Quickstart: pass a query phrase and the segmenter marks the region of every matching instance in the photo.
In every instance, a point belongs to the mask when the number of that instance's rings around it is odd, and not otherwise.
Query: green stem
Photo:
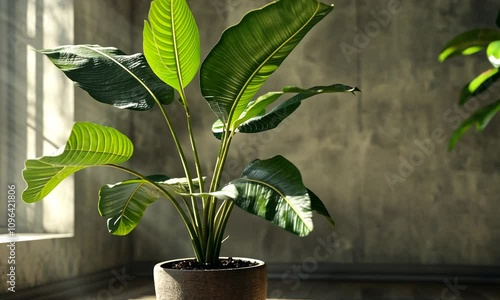
[[[204,180],[202,175],[201,166],[197,149],[196,143],[194,137],[191,120],[189,108],[186,100],[184,100],[185,102],[185,106],[184,104],[186,114],[188,131],[191,145],[194,158],[195,162],[195,166],[197,174],[200,184],[200,192],[204,193]]]
[[[188,183],[190,193],[194,193],[194,187],[191,174],[187,164],[187,160],[186,158],[178,137],[168,116],[164,108],[163,108],[160,103],[159,107],[162,114],[167,124],[172,136],[181,160],[183,167]],[[201,224],[199,218],[199,209],[193,196],[191,199],[191,208],[188,204],[186,206],[193,220],[195,229],[198,237],[202,236],[203,234],[200,229]],[[203,178],[199,176],[200,184],[200,190],[203,185]]]
[[[171,193],[157,183],[149,179],[145,176],[137,172],[122,166],[117,165],[113,164],[108,164],[104,166],[106,166],[121,170],[125,172],[133,175],[145,181],[159,189],[174,206],[180,215],[190,235],[194,251],[198,260],[203,260],[203,253],[201,244],[199,241],[198,234],[196,230],[193,226],[188,216],[184,211],[178,201],[173,197]]]
[[[208,233],[207,246],[205,255],[206,259],[212,262],[216,262],[218,260],[220,251],[220,245],[218,245],[216,222],[216,214],[217,200],[211,196],[208,205],[208,209],[205,210],[205,220],[207,223],[207,229]],[[229,133],[229,129],[226,129],[223,135],[219,151],[218,160],[217,160],[209,191],[213,192],[217,190],[221,179],[223,169],[226,161],[233,135],[233,133]]]
[[[170,132],[173,138],[175,145],[180,157],[181,161],[186,177],[188,180],[188,185],[190,189],[190,192],[193,192],[193,186],[192,177],[189,169],[187,164],[187,160],[186,158],[178,137],[168,116],[164,108],[160,105],[159,106],[160,110],[168,126]]]
[[[208,232],[205,236],[205,243],[209,243],[208,239],[211,235],[209,233],[213,231],[210,216],[213,209],[213,205],[212,204],[214,200],[213,197],[208,197],[204,203],[204,223],[203,227],[205,232]],[[213,176],[212,177],[212,181],[209,190],[211,192],[217,191],[215,187],[214,189],[214,185],[216,178],[220,177],[218,170],[220,166],[221,161],[225,147],[226,142],[226,138],[223,137],[220,146],[215,167]]]
[[[232,209],[234,206],[234,202],[230,200],[226,200],[221,206],[217,213],[216,218],[216,226],[215,237],[216,235],[215,242],[215,246],[216,248],[215,253],[220,253],[221,246],[224,235],[225,229],[232,211]]]
[[[227,135],[225,133],[223,136],[223,140],[221,144],[221,151],[219,151],[219,154],[216,166],[215,167],[214,173],[210,187],[210,192],[213,192],[217,190],[220,183],[222,172],[229,152],[229,148],[233,137],[233,133],[231,133]]]
[[[189,108],[186,96],[183,87],[180,90],[181,101],[182,100],[186,116],[187,125],[189,138],[194,159],[195,163],[195,167],[199,182],[200,193],[204,193],[204,181],[200,162],[196,144],[193,131]],[[202,221],[200,219],[199,212],[199,208],[196,199],[193,197],[191,197],[191,205],[194,212],[194,216],[196,225],[199,231],[199,236],[201,239],[201,241],[204,241],[206,232],[203,229]],[[187,180],[190,184],[190,192],[193,193],[194,191],[191,180]],[[202,243],[204,249],[206,247],[206,243]],[[204,207],[205,210],[205,204]]]

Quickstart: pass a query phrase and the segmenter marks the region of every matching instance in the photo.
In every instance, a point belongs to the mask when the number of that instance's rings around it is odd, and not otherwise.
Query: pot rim
[[[242,271],[266,266],[266,262],[256,259],[252,258],[242,257],[231,256],[232,259],[255,262],[258,263],[255,265],[238,268],[213,269],[206,269],[184,270],[165,268],[163,266],[164,264],[169,263],[180,261],[196,259],[193,257],[181,258],[169,260],[157,263],[154,268],[160,268],[166,271],[171,272],[215,272]],[[227,259],[230,257],[219,257],[219,259]]]

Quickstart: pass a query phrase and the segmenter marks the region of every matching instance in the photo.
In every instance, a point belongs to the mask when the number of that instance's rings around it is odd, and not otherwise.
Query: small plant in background
[[[129,174],[132,178],[117,183],[105,185],[99,190],[98,211],[106,219],[109,232],[116,235],[126,235],[136,227],[148,206],[160,198],[169,200],[178,212],[188,231],[197,262],[207,265],[217,265],[227,222],[235,204],[251,214],[259,216],[296,235],[305,236],[313,230],[312,211],[322,214],[333,225],[333,221],[325,206],[315,194],[304,186],[300,172],[290,161],[279,155],[268,159],[252,161],[243,171],[242,176],[222,186],[221,177],[233,137],[240,133],[257,133],[275,128],[298,108],[302,101],[318,94],[329,93],[355,93],[359,89],[341,84],[303,88],[291,86],[255,97],[259,89],[309,31],[332,10],[333,6],[310,0],[283,0],[274,2],[246,14],[240,23],[225,30],[220,40],[201,64],[199,31],[193,15],[185,0],[154,0],[151,5],[143,33],[143,53],[128,55],[116,48],[96,45],[70,45],[41,51],[68,77],[97,101],[122,109],[144,111],[156,107],[163,118],[175,145],[185,177],[173,179],[165,175],[145,175],[120,165],[132,157],[134,147],[127,137],[114,128],[86,122],[76,122],[65,146],[56,155],[27,160],[23,176],[28,185],[23,194],[23,201],[30,203],[40,201],[65,178],[78,171],[93,166],[113,168]],[[213,111],[216,120],[211,131],[220,141],[212,178],[206,178],[202,169],[192,125],[191,104],[184,89],[199,72],[201,92],[207,103],[200,103]],[[189,141],[186,145],[182,144],[169,116],[168,105],[179,105],[183,108]],[[269,107],[285,94],[294,95],[271,109]],[[193,162],[186,160],[186,151],[190,151]],[[162,223],[159,219],[155,226],[168,226],[168,222]]]
[[[439,61],[443,62],[451,57],[459,55],[471,55],[486,49],[486,55],[492,67],[482,73],[464,86],[461,91],[458,102],[461,106],[465,104],[474,97],[491,90],[492,85],[500,79],[499,65],[500,67],[500,28],[500,9],[496,19],[496,29],[492,28],[475,29],[458,35],[447,43],[439,56]],[[449,144],[449,150],[452,150],[465,132],[475,124],[478,131],[482,131],[488,125],[491,120],[500,110],[500,96],[493,91],[492,97],[498,97],[495,101],[473,112],[471,116],[462,122],[458,128],[452,134]]]

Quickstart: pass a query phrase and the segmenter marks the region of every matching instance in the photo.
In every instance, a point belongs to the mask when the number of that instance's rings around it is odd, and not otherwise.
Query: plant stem
[[[222,173],[227,157],[229,150],[230,145],[233,137],[233,133],[228,133],[230,134],[225,134],[223,135],[223,139],[221,144],[221,148],[219,152],[218,159],[215,168],[214,173],[210,187],[210,192],[213,192],[217,190],[220,183]]]
[[[208,261],[214,263],[218,260],[220,251],[220,242],[217,237],[218,235],[216,223],[216,211],[217,201],[215,197],[209,197],[208,206],[204,211],[205,215],[204,217],[206,229],[209,233],[206,241],[207,245],[205,256]],[[233,135],[228,129],[224,131],[216,164],[209,191],[213,192],[217,190],[221,179],[223,169],[226,161]]]
[[[180,90],[181,101],[182,100],[185,112],[189,138],[194,159],[196,172],[198,177],[200,193],[204,193],[204,180],[203,175],[201,169],[201,165],[194,136],[190,114],[189,106],[187,100],[183,87]],[[194,210],[195,222],[199,232],[199,236],[201,240],[199,241],[205,251],[206,248],[206,243],[202,242],[206,239],[205,237],[206,233],[203,229],[202,221],[200,219],[199,212],[199,208],[195,198],[191,196],[191,201],[192,209]],[[190,185],[190,192],[193,193],[193,189]],[[203,203],[203,209],[205,209],[205,199]],[[205,262],[204,260],[199,262]]]
[[[229,219],[231,213],[234,206],[234,202],[230,200],[225,200],[224,202],[219,209],[215,218],[217,223],[216,224],[215,237],[216,235],[215,241],[215,245],[216,249],[214,252],[218,254],[219,253],[220,253],[221,246],[224,235],[225,229]]]
[[[145,181],[154,186],[162,192],[168,200],[170,200],[180,215],[190,235],[194,251],[198,259],[203,259],[203,255],[202,246],[199,240],[198,234],[196,228],[192,224],[188,216],[184,211],[177,200],[167,190],[157,183],[149,179],[145,176],[137,172],[122,166],[117,165],[113,164],[108,164],[104,166],[106,166],[114,168],[126,172],[135,176]]]
[[[194,191],[193,186],[192,177],[190,171],[188,167],[186,158],[178,137],[168,116],[164,108],[160,104],[158,105],[163,116],[168,126],[170,132],[172,136],[177,150],[181,160],[186,177],[188,179],[188,183],[190,190],[191,194]]]
[[[200,184],[200,192],[203,193],[204,191],[204,181],[201,169],[201,166],[195,141],[193,132],[192,128],[192,124],[190,114],[189,108],[186,100],[184,100],[185,102],[185,106],[184,104],[186,114],[187,124],[190,141],[193,154],[195,162],[195,166],[197,174]]]
[[[214,263],[213,259],[211,259],[212,255],[211,250],[213,247],[212,245],[213,241],[211,238],[213,235],[213,226],[209,216],[210,216],[210,211],[212,208],[212,197],[207,197],[203,199],[203,224],[202,228],[203,234],[203,242],[201,243],[205,245],[205,256],[207,260],[206,263]],[[220,160],[221,154],[223,150],[223,145],[226,139],[222,138],[217,157],[216,166],[214,171],[214,175],[212,176],[212,180],[211,184],[209,188],[209,192],[213,192],[214,190],[212,187],[218,165]]]
[[[187,164],[187,161],[179,139],[165,110],[160,104],[159,106],[161,111],[168,126],[179,154],[188,183],[190,193],[194,193],[194,187],[191,174]],[[186,206],[194,223],[194,227],[197,233],[196,236],[201,237],[203,233],[200,228],[201,226],[198,207],[194,198],[195,197],[191,197],[191,208],[187,203]],[[200,173],[198,179],[200,183],[200,189],[202,189],[203,183],[203,179]],[[197,260],[201,260],[202,256],[197,255]],[[189,136],[192,136],[191,132]],[[201,244],[200,242],[197,243]]]

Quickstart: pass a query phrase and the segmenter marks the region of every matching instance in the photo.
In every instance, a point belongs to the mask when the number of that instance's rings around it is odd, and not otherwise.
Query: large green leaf
[[[145,21],[143,33],[143,45],[144,53],[148,62],[155,73],[165,82],[179,91],[188,85],[198,71],[200,60],[200,40],[198,28],[195,20],[185,0],[154,0],[151,4],[148,17],[148,21]]]
[[[460,55],[470,55],[475,53],[485,48],[492,41],[500,39],[500,30],[492,29],[476,29],[458,35],[451,40],[446,44],[444,48],[441,52],[439,56],[439,61],[443,62],[447,59],[453,56]]]
[[[103,217],[107,218],[107,224],[109,232],[115,235],[125,235],[131,232],[137,225],[141,219],[147,207],[162,196],[162,192],[149,181],[153,181],[172,194],[188,193],[188,180],[185,178],[171,179],[164,175],[147,176],[147,180],[141,179],[136,179],[128,180],[114,184],[104,186],[100,189],[98,206],[99,212]],[[195,183],[199,184],[199,180],[195,179]]]
[[[308,192],[303,183],[299,170],[290,162],[281,156],[277,156],[266,160],[256,160],[248,165],[243,172],[241,178],[231,181],[222,191],[230,189],[235,196],[234,202],[241,208],[250,213],[261,217],[292,233],[302,236],[309,234],[313,230],[311,201]]]
[[[111,185],[107,185],[100,188],[99,195],[98,209],[101,216],[107,218],[107,226],[110,233],[117,235],[125,235],[132,231],[137,225],[141,219],[147,207],[161,197],[161,192],[153,185],[147,181],[142,179],[131,179]],[[157,176],[148,177],[149,180],[159,182],[168,180],[168,176]]]
[[[163,104],[168,104],[172,102],[174,97],[173,89],[158,78],[150,68],[143,54],[127,55],[118,49],[110,47],[102,47],[98,45],[71,45],[50,49],[46,49],[38,51],[44,54],[73,81],[95,99],[100,102],[124,109],[139,110],[147,110],[153,107],[156,99]]]
[[[492,68],[482,73],[470,82],[465,85],[462,89],[460,96],[459,103],[462,105],[466,103],[471,98],[478,95],[483,92],[500,78],[500,73],[498,68]]]
[[[28,203],[36,202],[42,199],[54,189],[65,178],[78,171],[91,166],[97,166],[109,164],[117,164],[125,162],[132,156],[133,150],[133,146],[130,140],[124,135],[117,130],[113,128],[95,124],[83,122],[79,122],[74,125],[70,136],[65,146],[59,150],[57,154],[53,156],[45,156],[35,159],[26,160],[26,166],[23,172],[23,177],[27,184],[27,188],[22,195],[23,200]]]
[[[230,129],[231,131],[237,128],[241,124],[250,119],[256,116],[263,114],[268,106],[272,104],[281,97],[284,93],[283,91],[279,92],[270,92],[263,95],[259,97],[254,101],[249,102],[246,108],[239,117],[238,119],[233,122]]]
[[[276,128],[281,122],[295,111],[300,105],[302,101],[311,97],[317,94],[325,93],[348,92],[353,93],[361,91],[357,88],[348,86],[341,84],[336,84],[328,86],[318,86],[305,90],[294,87],[289,87],[289,89],[285,89],[284,92],[298,92],[298,94],[275,107],[267,113],[254,117],[239,125],[236,131],[244,133],[255,133],[270,130]]]
[[[249,103],[266,80],[280,65],[311,28],[332,10],[333,6],[320,3],[315,0],[280,0],[267,5],[260,9],[252,11],[245,15],[239,24],[229,28],[224,32],[220,40],[208,55],[201,67],[200,76],[202,94],[208,102],[211,108],[221,121],[231,123],[237,120],[247,107]]]
[[[467,119],[454,131],[450,139],[448,150],[452,150],[456,145],[458,141],[462,136],[469,128],[475,124],[478,130],[482,130],[488,125],[491,120],[500,110],[500,100],[499,100],[482,108],[478,110],[474,113]]]
[[[177,178],[171,179],[167,176],[163,175],[154,175],[146,177],[146,180],[138,178],[124,181],[114,184],[109,184],[102,187],[99,192],[99,196],[98,209],[101,216],[107,218],[107,226],[110,233],[122,236],[129,233],[138,225],[148,206],[160,198],[164,196],[161,191],[150,182],[154,182],[173,195],[183,195],[189,193],[189,186],[187,178]],[[199,187],[199,178],[192,179],[195,187]]]
[[[309,98],[315,95],[326,93],[340,93],[344,92],[353,93],[360,91],[358,88],[340,84],[335,84],[328,86],[318,86],[307,89],[291,86],[285,87],[281,92],[271,92],[265,94],[254,101],[250,102],[245,110],[241,115],[239,119],[234,122],[235,132],[255,133],[272,129],[276,127],[287,117],[297,109],[300,105],[301,101]],[[279,97],[286,93],[298,93],[297,95],[283,102],[268,113],[265,110],[268,106],[276,101]],[[212,127],[212,131],[215,136],[220,139],[225,128],[221,120],[217,120]]]

